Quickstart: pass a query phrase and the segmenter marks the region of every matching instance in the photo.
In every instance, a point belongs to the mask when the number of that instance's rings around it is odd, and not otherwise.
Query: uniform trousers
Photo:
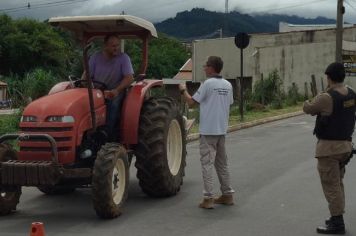
[[[320,177],[322,187],[326,200],[327,200],[329,209],[331,216],[336,216],[344,214],[345,208],[345,197],[343,181],[344,176],[345,172],[345,167],[339,165],[343,162],[349,157],[350,153],[341,154],[326,156],[318,157],[318,164],[317,166]]]

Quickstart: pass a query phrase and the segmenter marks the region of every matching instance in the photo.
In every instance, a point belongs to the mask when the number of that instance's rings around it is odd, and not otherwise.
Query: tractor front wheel
[[[179,191],[183,182],[184,170],[186,163],[186,138],[183,118],[178,105],[172,98],[165,97],[159,98],[151,98],[144,103],[141,110],[139,132],[139,142],[135,149],[137,174],[141,188],[147,195],[155,197],[166,197],[174,195]]]
[[[13,211],[16,210],[16,207],[19,202],[20,197],[22,192],[21,191],[21,187],[17,186],[9,188],[5,188],[4,186],[0,185],[0,215],[5,215],[9,214]],[[17,158],[17,154],[15,150],[13,150],[11,146],[6,144],[0,144],[0,165],[1,167],[1,162],[5,162],[11,160],[16,160]]]
[[[127,198],[129,181],[129,166],[127,153],[124,147],[115,143],[106,143],[97,154],[97,157],[94,165],[92,183],[92,194],[93,202],[96,213],[99,217],[108,219],[118,217],[121,213],[121,207]]]

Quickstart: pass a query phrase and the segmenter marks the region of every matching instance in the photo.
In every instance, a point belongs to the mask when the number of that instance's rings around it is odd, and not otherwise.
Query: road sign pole
[[[243,106],[244,102],[243,91],[243,49],[247,47],[249,44],[249,35],[248,35],[245,33],[237,33],[235,37],[235,43],[236,47],[240,48],[240,73],[241,71],[240,78],[240,82],[239,80],[240,88],[240,102],[239,106],[241,121],[243,120]],[[236,79],[236,86],[237,84],[237,80],[238,76]]]
[[[240,78],[240,107],[239,105],[240,111],[240,116],[242,122],[243,119],[243,103],[244,105],[243,96],[244,98],[243,93],[243,50],[241,47],[240,52],[240,73],[241,71]]]

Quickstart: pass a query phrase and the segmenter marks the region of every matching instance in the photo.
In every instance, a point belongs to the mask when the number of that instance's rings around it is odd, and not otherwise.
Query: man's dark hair
[[[345,77],[345,69],[342,63],[334,62],[335,63],[331,63],[327,68],[326,67],[325,74],[329,76],[332,81],[337,82],[339,83],[344,81]]]
[[[217,56],[209,56],[209,57],[206,63],[206,66],[210,66],[213,67],[216,73],[220,73],[223,67],[223,62],[221,58]]]
[[[107,34],[104,38],[104,44],[106,44],[109,40],[111,38],[115,38],[119,39],[119,36],[117,34],[113,33],[111,34]]]

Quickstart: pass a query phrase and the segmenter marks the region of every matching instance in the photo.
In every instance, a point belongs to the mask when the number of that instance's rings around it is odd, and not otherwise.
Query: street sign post
[[[240,75],[240,103],[239,107],[241,120],[243,120],[243,49],[245,49],[249,44],[249,35],[241,32],[242,33],[237,33],[235,37],[235,44],[239,49],[240,47],[240,70],[241,74]],[[236,81],[238,78],[237,76]],[[237,85],[237,80],[236,83]]]

